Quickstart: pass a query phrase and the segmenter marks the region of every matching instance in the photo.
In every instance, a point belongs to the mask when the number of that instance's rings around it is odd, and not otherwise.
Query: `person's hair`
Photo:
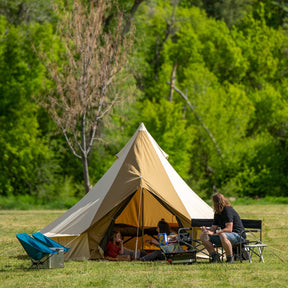
[[[212,195],[212,199],[213,203],[214,211],[216,214],[221,214],[225,207],[227,206],[231,206],[230,202],[229,201],[223,194],[219,193],[216,193]]]
[[[166,233],[167,235],[170,234],[170,228],[168,223],[163,219],[162,219],[158,222],[159,232],[162,233]]]
[[[110,241],[114,241],[115,238],[118,233],[120,233],[120,231],[113,231],[110,236]]]

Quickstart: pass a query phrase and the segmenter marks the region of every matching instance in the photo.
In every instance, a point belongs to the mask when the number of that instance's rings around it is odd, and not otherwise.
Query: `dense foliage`
[[[114,156],[123,146],[142,122],[166,153],[170,155],[169,160],[177,171],[200,196],[209,198],[215,186],[228,196],[250,197],[287,196],[288,150],[288,61],[287,6],[280,1],[262,0],[213,1],[161,0],[126,0],[117,2],[124,12],[128,23],[133,22],[132,26],[126,26],[127,32],[134,25],[136,29],[134,49],[125,72],[135,78],[119,85],[130,94],[130,88],[136,83],[138,90],[131,95],[133,99],[116,107],[110,117],[101,126],[101,141],[96,143],[89,159],[91,182],[95,183],[114,161]],[[78,198],[84,195],[83,176],[81,164],[70,152],[63,138],[45,110],[38,105],[35,96],[49,94],[53,84],[49,79],[44,66],[35,53],[40,44],[49,57],[58,57],[62,39],[55,37],[57,20],[56,9],[52,9],[52,2],[57,5],[63,1],[18,0],[8,1],[0,0],[0,148],[2,152],[0,182],[0,197],[11,197],[27,195],[41,202],[53,201],[60,198]]]

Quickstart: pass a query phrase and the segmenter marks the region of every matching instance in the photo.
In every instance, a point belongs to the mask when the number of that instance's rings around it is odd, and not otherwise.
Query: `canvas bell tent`
[[[191,218],[213,218],[213,209],[203,201],[182,179],[168,162],[168,155],[161,149],[142,123],[123,149],[118,153],[115,162],[91,190],[75,205],[53,222],[41,230],[42,233],[62,244],[71,248],[64,259],[96,259],[101,257],[102,252],[105,248],[110,234],[113,230],[120,231],[125,238],[125,246],[132,249],[146,249],[144,238],[154,233],[159,220],[163,218],[172,226],[185,227],[191,227]]]

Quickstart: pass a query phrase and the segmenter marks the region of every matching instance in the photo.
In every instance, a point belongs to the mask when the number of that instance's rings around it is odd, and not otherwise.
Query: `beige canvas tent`
[[[41,230],[43,234],[71,248],[66,255],[66,259],[93,259],[101,257],[101,252],[105,247],[108,237],[112,230],[120,230],[127,241],[126,246],[133,249],[137,247],[141,249],[147,248],[143,239],[156,227],[159,220],[163,218],[172,225],[190,227],[191,218],[213,218],[213,211],[182,179],[168,162],[168,155],[161,149],[142,123],[127,144],[117,155],[115,162],[91,190],[75,205],[53,222]]]

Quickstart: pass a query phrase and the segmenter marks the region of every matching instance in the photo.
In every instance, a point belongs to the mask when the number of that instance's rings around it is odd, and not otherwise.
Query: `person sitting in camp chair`
[[[111,235],[110,239],[106,247],[105,253],[105,257],[106,256],[113,258],[121,259],[126,260],[130,260],[135,257],[135,251],[124,247],[122,237],[120,232],[118,231],[114,231]],[[136,259],[139,259],[142,254],[139,249],[138,251],[137,249],[136,255]]]
[[[226,254],[227,263],[234,263],[233,249],[232,248],[234,244],[240,243],[245,241],[246,236],[243,232],[245,229],[238,213],[234,209],[231,205],[226,197],[220,193],[214,193],[212,197],[214,212],[214,218],[212,226],[208,230],[206,227],[202,227],[202,232],[200,236],[200,239],[205,247],[209,253],[211,263],[220,262],[220,258],[219,254],[215,250],[214,245],[218,246],[222,246]]]

